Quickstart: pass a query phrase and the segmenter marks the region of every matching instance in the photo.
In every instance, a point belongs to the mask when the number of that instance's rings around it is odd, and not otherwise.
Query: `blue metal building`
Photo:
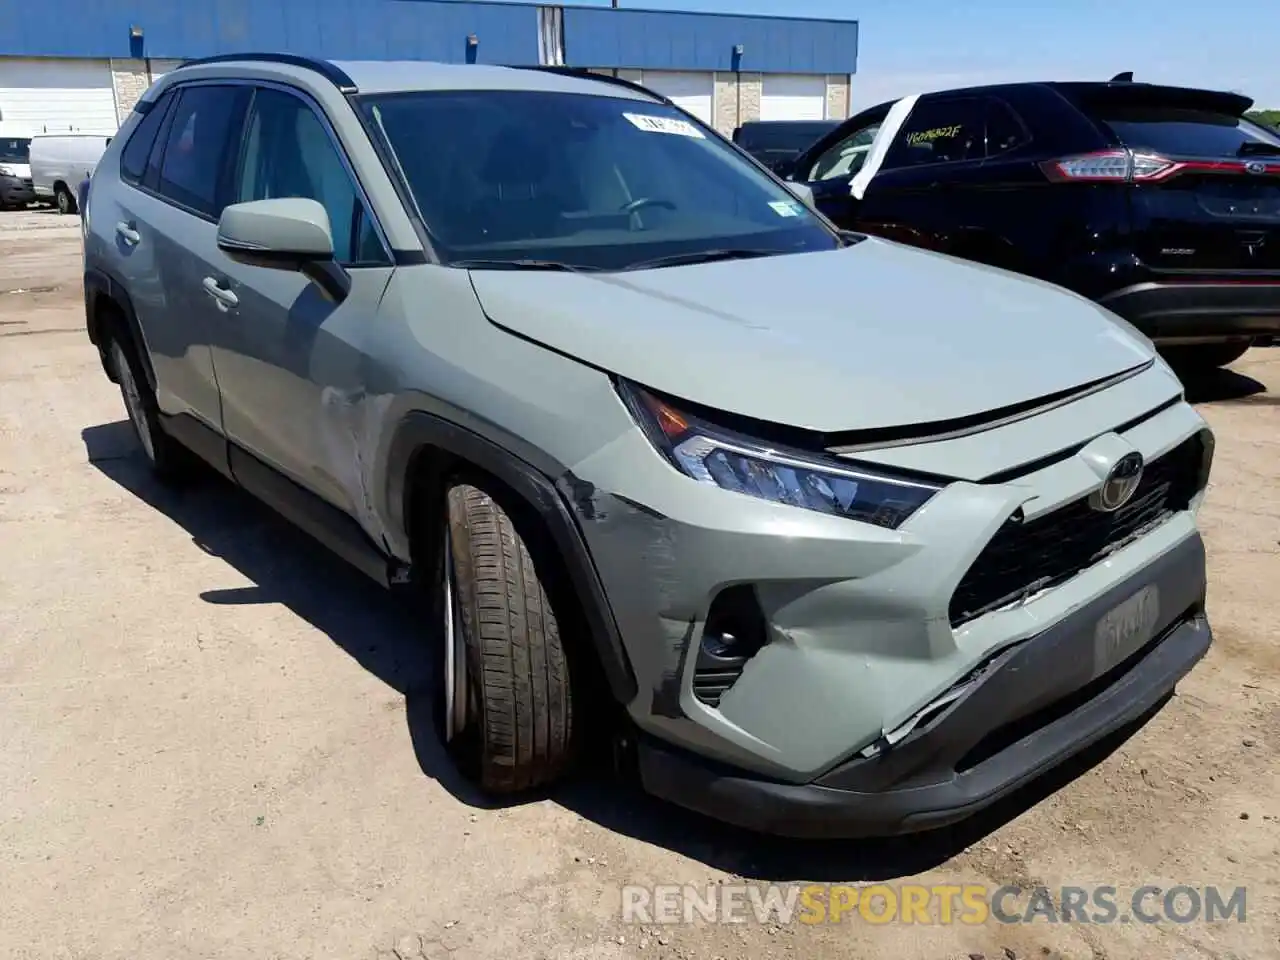
[[[411,59],[508,64],[570,64],[640,80],[727,132],[746,119],[812,119],[847,116],[858,51],[858,22],[502,2],[441,0],[39,0],[0,20],[0,122],[40,131],[111,132],[154,78],[186,59],[246,50],[287,52],[333,59]]]

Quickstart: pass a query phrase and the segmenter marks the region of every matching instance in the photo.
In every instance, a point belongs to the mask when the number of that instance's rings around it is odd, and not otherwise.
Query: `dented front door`
[[[351,283],[349,294],[339,303],[299,272],[243,265],[222,256],[219,266],[224,286],[213,356],[222,404],[222,420],[227,437],[255,457],[357,519],[365,515],[367,499],[362,458],[369,339],[374,335],[377,309],[395,268],[330,127],[313,104],[294,92],[265,87],[257,90],[250,108],[233,203],[290,196],[320,201],[328,214],[337,262],[343,264]]]

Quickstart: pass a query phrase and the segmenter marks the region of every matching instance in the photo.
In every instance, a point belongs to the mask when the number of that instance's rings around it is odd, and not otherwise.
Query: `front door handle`
[[[116,233],[127,245],[134,246],[140,242],[141,236],[132,223],[123,221],[116,223]]]
[[[234,292],[221,284],[219,280],[213,277],[205,277],[202,282],[204,288],[215,300],[218,304],[220,309],[226,310],[238,306],[238,297]]]

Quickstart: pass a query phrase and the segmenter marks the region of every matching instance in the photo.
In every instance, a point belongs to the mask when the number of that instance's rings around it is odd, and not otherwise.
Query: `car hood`
[[[481,305],[492,322],[530,340],[660,392],[733,414],[828,433],[920,425],[976,416],[1089,384],[1147,363],[1153,351],[1097,305],[1064,289],[1009,273],[873,238],[839,250],[616,273],[571,273],[476,270],[470,274]]]

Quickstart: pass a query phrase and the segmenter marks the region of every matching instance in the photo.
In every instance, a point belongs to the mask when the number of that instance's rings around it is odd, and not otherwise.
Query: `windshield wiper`
[[[714,249],[660,257],[630,265],[626,270],[641,270],[740,259],[760,258],[775,255],[780,251],[755,249]]]
[[[538,259],[514,259],[510,260],[492,259],[462,259],[448,262],[450,266],[467,269],[490,270],[539,270],[573,272],[587,272],[598,268],[575,265],[561,261]]]
[[[1241,144],[1238,150],[1237,156],[1268,155],[1280,155],[1280,144],[1273,144],[1257,141],[1249,141]]]

